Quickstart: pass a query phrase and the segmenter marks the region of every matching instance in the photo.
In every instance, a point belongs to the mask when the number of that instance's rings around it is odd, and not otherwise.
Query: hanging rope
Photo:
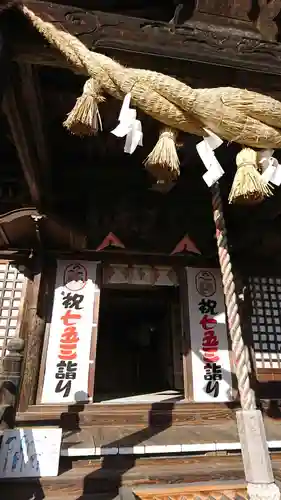
[[[232,349],[234,356],[238,386],[240,396],[241,406],[243,410],[251,410],[256,409],[255,397],[254,392],[250,387],[249,368],[249,354],[243,340],[238,307],[238,301],[236,293],[231,261],[228,246],[227,236],[223,211],[222,199],[221,198],[219,184],[215,183],[212,188],[212,196],[213,216],[215,224],[219,260],[221,271],[227,314],[229,331],[232,343]]]

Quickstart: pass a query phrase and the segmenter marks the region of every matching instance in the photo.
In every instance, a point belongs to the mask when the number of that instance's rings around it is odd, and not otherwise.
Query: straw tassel
[[[258,157],[257,152],[249,148],[243,148],[236,156],[237,171],[235,175],[231,191],[229,197],[229,203],[240,203],[249,204],[258,203],[264,200],[264,198],[273,195],[272,191],[269,186],[264,180],[258,170]]]
[[[179,166],[180,164],[176,148],[177,130],[166,127],[161,130],[158,141],[154,148],[145,161],[145,166],[150,173],[159,181],[173,181],[179,176],[180,172]]]
[[[100,114],[99,115],[98,103],[102,102],[106,99],[100,94],[101,87],[92,77],[86,81],[83,90],[83,94],[78,98],[74,107],[68,116],[63,125],[71,132],[76,135],[82,136],[85,135],[95,135],[99,129],[102,130],[102,124]]]

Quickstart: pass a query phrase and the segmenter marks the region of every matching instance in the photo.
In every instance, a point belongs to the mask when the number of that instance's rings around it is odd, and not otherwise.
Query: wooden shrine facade
[[[121,393],[110,397],[110,377],[102,379],[101,371],[109,362],[112,372],[130,361],[123,357],[125,347],[107,333],[107,342],[99,347],[102,326],[113,310],[120,317],[131,310],[141,319],[141,311],[150,318],[166,316],[167,335],[163,344],[157,343],[151,363],[159,357],[165,366],[156,368],[165,384],[152,387],[148,376],[144,388],[126,387],[125,400],[129,393],[168,393],[176,401],[202,405],[217,404],[221,407],[238,405],[233,361],[228,341],[211,210],[210,193],[202,180],[202,166],[196,151],[196,137],[180,136],[181,175],[179,181],[163,194],[142,166],[158,134],[157,123],[140,113],[146,143],[131,156],[125,156],[122,142],[110,134],[116,123],[121,104],[110,98],[102,105],[103,131],[96,137],[78,138],[70,135],[61,125],[84,84],[84,78],[70,71],[69,65],[34,32],[13,4],[1,11],[1,65],[8,79],[3,80],[0,149],[3,163],[0,194],[0,277],[1,291],[0,337],[2,358],[12,337],[19,336],[26,340],[18,406],[21,418],[27,419],[31,412],[63,411],[70,405],[102,403],[122,398],[122,385],[134,376],[125,371],[115,379]],[[124,1],[121,7],[112,2],[84,2],[85,7],[38,1],[26,2],[34,12],[61,25],[91,48],[108,54],[128,65],[153,69],[172,75],[196,87],[237,85],[266,93],[280,99],[280,2],[270,2],[257,8],[249,2],[211,2],[200,0],[194,6],[151,3]],[[226,171],[221,187],[240,300],[244,339],[250,354],[249,368],[253,385],[260,399],[279,399],[281,376],[281,347],[280,188],[276,188],[274,197],[255,207],[228,207],[227,198],[235,167],[236,145],[223,145],[218,156]],[[70,300],[66,311],[86,303],[84,323],[85,335],[62,331],[64,342],[57,341],[55,331],[61,329],[59,322],[64,316],[65,299]],[[203,385],[210,388],[210,397],[203,397],[198,376],[197,353],[203,351],[206,365],[212,356],[217,359],[218,373],[202,372]],[[208,316],[222,330],[223,346],[218,346],[215,332],[213,346],[208,345]],[[135,346],[131,353],[147,348],[129,332],[125,338]],[[198,282],[200,273],[214,286],[213,294]],[[79,364],[66,378],[65,363],[74,364],[79,353]],[[64,278],[69,269],[76,278]],[[47,387],[53,373],[54,388]],[[114,341],[116,352],[107,353]],[[133,328],[120,322],[119,329]],[[55,349],[61,357],[54,363]],[[140,360],[135,358],[134,365],[139,366]],[[195,331],[200,324],[200,334]]]
[[[90,257],[63,256],[59,259],[29,260],[25,257],[1,260],[1,284],[2,306],[0,322],[1,328],[1,358],[5,356],[9,342],[19,336],[26,341],[19,398],[19,410],[24,421],[37,408],[47,411],[66,411],[69,406],[80,404],[126,404],[132,402],[146,405],[150,403],[196,403],[203,408],[211,405],[232,407],[238,404],[235,375],[224,316],[224,307],[219,270],[197,262],[186,265],[180,257],[159,265],[159,258],[143,258],[137,265],[134,258],[121,255],[115,258],[110,251],[105,256],[100,253]],[[280,362],[280,336],[281,278],[279,272],[268,275],[239,276],[238,285],[240,289],[242,324],[245,341],[250,352],[252,380],[258,398],[278,400],[281,373]],[[130,318],[133,313],[133,327],[137,331],[142,324],[153,320],[158,311],[164,320],[160,325],[161,341],[154,352],[155,358],[145,358],[146,371],[152,376],[147,386],[138,385],[135,379],[129,386],[124,383],[126,377],[134,378],[134,369],[130,368],[129,357],[143,346],[135,342],[130,349],[131,340],[122,317]],[[214,377],[198,363],[198,352],[204,354],[204,345],[208,347],[204,365],[216,357],[219,373]],[[78,281],[63,282],[67,273],[78,273],[84,273],[91,285],[89,296]],[[211,328],[218,329],[219,346],[212,349],[204,339]],[[157,356],[166,364],[161,372],[166,381],[153,379],[153,371],[157,366]],[[71,358],[76,360],[72,364],[77,370],[77,378],[64,372]],[[104,319],[107,315],[112,316],[110,324],[111,334],[104,327]],[[71,332],[66,323],[66,314],[77,328]],[[208,295],[208,287],[215,288],[215,294]],[[212,318],[218,318],[214,328]],[[139,362],[138,358],[133,358],[134,363]],[[26,418],[22,412],[27,411]]]

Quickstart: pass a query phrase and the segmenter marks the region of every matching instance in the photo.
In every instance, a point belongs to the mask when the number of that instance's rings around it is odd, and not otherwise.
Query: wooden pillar
[[[181,268],[178,272],[180,291],[181,312],[182,324],[182,349],[183,357],[182,355],[183,367],[184,395],[185,400],[189,401],[193,401],[193,375],[192,370],[191,349],[190,326],[189,313],[188,288],[187,277],[185,268]]]
[[[50,295],[51,287],[50,278],[54,277],[51,271],[50,263],[44,262],[44,266],[41,259],[36,259],[33,266],[32,275],[28,286],[27,297],[27,302],[25,324],[25,352],[23,366],[23,375],[20,389],[19,406],[19,411],[25,411],[29,405],[35,404],[37,388],[44,337],[48,307],[48,303],[51,299]]]
[[[23,356],[24,341],[20,338],[11,339],[7,345],[8,351],[3,360],[0,375],[0,432],[5,429],[13,427],[15,418],[15,408],[19,383],[20,382],[21,368]]]

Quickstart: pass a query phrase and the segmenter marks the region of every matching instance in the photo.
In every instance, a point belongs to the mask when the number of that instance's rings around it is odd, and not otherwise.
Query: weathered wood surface
[[[209,423],[231,421],[235,421],[235,415],[234,410],[223,404],[221,405],[204,404],[204,408],[201,404],[191,403],[157,403],[153,404],[148,404],[108,405],[102,404],[80,405],[44,405],[30,406],[26,412],[18,414],[17,419],[18,424],[25,422],[27,424],[37,421],[41,423],[49,421],[57,424],[61,423],[63,428],[71,429],[73,424],[79,419],[80,425],[102,425],[106,426],[115,425],[127,425],[132,426],[137,425],[148,426],[146,425],[164,426],[169,427],[172,423],[176,425],[182,425],[186,424],[197,425],[200,423]]]
[[[146,427],[123,425],[124,426],[100,426],[86,427],[80,431],[64,431],[63,438],[62,450],[68,450],[79,454],[78,449],[95,449],[97,455],[101,454],[103,449],[108,448],[115,450],[121,454],[124,447],[128,453],[137,453],[138,449],[140,454],[146,454],[153,453],[153,447],[165,447],[174,446],[174,453],[188,452],[188,449],[184,450],[184,446],[201,444],[210,445],[209,452],[215,450],[210,448],[212,443],[239,443],[239,437],[237,432],[236,421],[223,423],[208,423],[193,425],[184,425],[178,426],[175,424],[165,427],[165,425],[153,426]],[[268,441],[273,441],[280,440],[281,423],[266,418],[265,423],[266,433]],[[165,454],[165,448],[161,451]],[[94,453],[89,451],[89,455]]]
[[[4,94],[3,103],[3,109],[8,121],[13,139],[20,161],[25,180],[28,186],[31,200],[36,206],[42,206],[42,201],[49,190],[49,168],[47,138],[45,133],[44,122],[42,114],[42,101],[39,86],[37,82],[35,71],[30,65],[26,64],[17,65],[13,64],[8,74],[8,81],[9,85]]]
[[[83,494],[103,493],[118,494],[120,486],[136,487],[140,485],[144,485],[189,483],[200,490],[198,484],[209,480],[209,487],[221,481],[238,481],[243,484],[244,474],[241,456],[229,457],[196,457],[167,459],[138,460],[134,457],[106,457],[102,461],[90,460],[87,466],[82,467],[74,463],[72,469],[62,473],[56,478],[43,478],[39,481],[33,480],[1,481],[1,493],[5,499],[5,494],[15,498],[20,498],[16,493],[21,492],[22,498],[32,498],[32,494],[40,498],[39,494],[52,497],[67,495],[74,495],[80,499]],[[281,466],[280,457],[276,456],[273,461],[277,478]],[[67,460],[64,467],[68,467]]]
[[[36,1],[27,1],[28,6],[39,16],[48,21],[52,20],[77,37],[91,50],[97,50],[114,49],[173,58],[241,69],[279,75],[281,74],[281,47],[278,43],[264,41],[245,32],[228,27],[206,30],[206,26],[194,25],[188,21],[181,25],[135,18],[112,13],[90,11],[68,6]],[[32,46],[32,37],[28,40],[27,33],[23,32],[10,34],[10,40],[16,50],[16,58],[33,60],[28,55],[34,53]],[[44,61],[52,61],[52,54],[49,48],[46,50],[43,45],[36,44],[36,60],[44,65]],[[53,52],[54,60],[58,57]],[[37,35],[36,40],[40,40]]]
[[[181,487],[182,483],[188,483],[190,496],[184,497],[193,500],[197,492],[202,493],[202,498],[206,499],[208,491],[214,492],[220,488],[227,492],[227,498],[234,500],[235,496],[231,494],[231,488],[237,488],[243,499],[244,475],[241,456],[183,457],[156,459],[139,459],[135,457],[106,457],[102,460],[93,460],[73,462],[71,470],[67,470],[71,465],[70,461],[62,461],[62,467],[60,475],[55,478],[43,478],[39,481],[33,480],[1,481],[1,492],[3,496],[19,498],[19,491],[23,499],[42,498],[55,500],[59,499],[80,500],[91,500],[93,493],[98,500],[110,500],[118,496],[120,487],[125,486],[132,488],[137,492],[143,490],[148,487],[163,488],[169,483],[171,488]],[[277,482],[280,481],[281,460],[279,454],[272,454],[274,472]],[[220,498],[217,491],[214,498]]]
[[[41,184],[47,192],[49,188],[48,181],[49,183],[49,157],[47,139],[48,136],[43,114],[43,105],[41,91],[38,80],[38,76],[35,69],[31,65],[25,64],[21,64],[18,68],[18,75],[20,82],[22,95],[22,99],[25,104],[24,110],[29,119],[29,121],[32,131],[30,135],[33,137],[34,146],[38,161],[37,167],[39,169]]]
[[[91,428],[91,435],[96,435],[95,446],[100,446],[99,439],[111,439],[120,440],[121,432],[125,440],[134,445],[140,440],[153,439],[153,429],[157,429],[157,433],[166,432],[165,439],[161,437],[160,441],[164,442],[166,438],[177,444],[182,443],[182,437],[189,442],[195,442],[197,438],[201,442],[219,442],[238,441],[236,430],[235,408],[227,408],[224,404],[219,405],[188,403],[178,403],[172,404],[159,403],[152,405],[137,405],[133,404],[123,405],[72,405],[68,407],[59,405],[46,405],[30,406],[26,412],[17,413],[17,425],[60,425],[65,431],[71,430],[75,432],[80,429]],[[263,402],[262,407],[268,439],[273,440],[280,439],[281,423],[281,413],[279,405],[273,403],[269,405]],[[142,431],[141,435],[133,436],[138,429]],[[80,439],[78,433],[73,442],[77,443]],[[101,434],[101,428],[105,429],[106,435]]]
[[[69,406],[68,411],[64,411],[61,406],[46,409],[44,405],[37,406],[35,411],[31,406],[27,412],[17,414],[17,425],[29,426],[40,425],[59,425],[63,430],[63,439],[62,450],[72,450],[75,455],[79,454],[79,449],[89,449],[89,454],[95,453],[100,454],[103,448],[109,448],[117,450],[125,448],[133,453],[134,447],[141,447],[143,453],[149,453],[149,447],[145,452],[145,447],[166,446],[174,445],[178,453],[183,450],[182,445],[224,443],[239,443],[234,409],[228,409],[220,405],[203,405],[188,403],[180,403],[173,405],[158,404],[154,405],[107,405]],[[279,407],[264,405],[263,410],[267,439],[271,441],[280,440],[281,422],[281,413]]]
[[[35,403],[35,401],[41,356],[42,351],[46,320],[46,304],[48,296],[48,290],[47,283],[48,277],[46,273],[43,280],[42,265],[39,259],[34,263],[33,274],[33,279],[30,280],[27,298],[27,311],[25,320],[26,326],[25,332],[26,338],[26,344],[23,377],[21,388],[19,404],[20,409],[25,410],[29,404]]]
[[[278,27],[276,23],[276,17],[280,14],[281,6],[281,0],[259,0],[258,5],[259,3],[259,10],[258,15],[256,21],[256,28],[260,31],[264,38],[271,41],[276,41],[278,34]]]
[[[225,483],[219,482],[216,484],[203,483],[195,485],[186,484],[176,485],[166,485],[144,486],[134,487],[129,489],[138,499],[145,500],[181,500],[184,498],[191,500],[199,500],[209,498],[220,498],[224,500],[234,500],[238,498],[240,500],[248,498],[246,484],[241,481],[230,481]],[[135,500],[133,495],[131,500]]]
[[[10,428],[14,426],[15,421],[16,407],[15,409],[18,394],[18,390],[20,383],[21,368],[23,357],[24,340],[20,338],[15,338],[9,341],[8,346],[9,352],[7,352],[0,367],[0,432],[6,428]]]
[[[24,110],[24,103],[19,85],[19,81],[10,73],[9,85],[6,89],[3,100],[3,109],[9,123],[13,140],[16,147],[23,171],[25,179],[29,188],[31,199],[36,206],[40,206],[41,202],[42,192],[40,189],[39,176],[39,164],[38,159],[35,153],[35,147],[33,137],[30,133],[31,127],[30,119],[28,119]]]
[[[239,442],[236,426],[235,422],[228,423],[212,424],[183,425],[181,426],[172,425],[166,429],[164,425],[144,427],[136,426],[97,426],[89,428],[85,427],[83,431],[64,432],[62,450],[76,450],[78,454],[79,448],[95,448],[97,453],[104,448],[108,448],[120,450],[125,449],[133,454],[134,447],[140,447],[140,454],[152,452],[154,447],[163,446],[175,446],[174,453],[182,453],[182,445],[220,443],[235,443]],[[280,424],[273,426],[269,424],[267,427],[268,440],[276,440],[280,434]],[[147,448],[142,451],[142,447]]]

